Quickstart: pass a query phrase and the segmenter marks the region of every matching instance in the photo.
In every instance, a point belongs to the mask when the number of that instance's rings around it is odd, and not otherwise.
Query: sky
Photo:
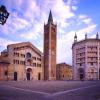
[[[97,32],[100,32],[100,12],[99,14],[100,8],[100,0],[0,0],[0,6],[3,5],[5,5],[7,9],[10,14],[5,25],[0,25],[0,51],[5,50],[8,44],[9,44],[21,42],[30,42],[40,50],[43,52],[43,37],[44,33],[43,32],[44,27],[44,23],[46,24],[47,23],[50,10],[51,8],[54,23],[57,24],[57,63],[65,62],[68,64],[72,64],[72,46],[74,39],[75,31],[76,33],[79,41],[83,39],[84,39],[86,32],[89,39],[90,38],[95,38]]]

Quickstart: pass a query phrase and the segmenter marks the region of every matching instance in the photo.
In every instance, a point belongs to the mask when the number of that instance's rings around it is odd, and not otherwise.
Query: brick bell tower
[[[53,19],[51,9],[50,11],[47,24],[45,25],[44,26],[44,80],[56,80],[56,42],[57,28],[57,24],[56,26],[53,22]]]

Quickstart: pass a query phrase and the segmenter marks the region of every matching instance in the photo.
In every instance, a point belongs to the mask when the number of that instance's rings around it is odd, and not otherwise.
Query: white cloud
[[[72,6],[72,10],[77,10],[77,6]]]
[[[25,39],[30,40],[34,38],[35,41],[37,39],[37,35],[39,34],[36,34],[31,31],[30,34],[28,31],[28,34],[22,34],[19,36]]]
[[[91,18],[86,18],[88,19],[84,19],[83,22],[87,24],[89,24],[93,21],[92,20]]]
[[[92,19],[86,15],[79,15],[79,19],[82,20],[80,21],[85,23],[85,24],[89,25],[93,24]]]
[[[11,41],[11,40],[3,38],[0,37],[0,47],[2,47],[6,49],[8,47],[6,46],[13,43],[17,43],[15,41]]]
[[[63,31],[62,27],[63,28],[65,28],[70,25],[70,23],[66,23],[66,21],[69,17],[70,18],[74,16],[74,14],[71,10],[70,7],[71,9],[70,5],[71,6],[68,2],[67,6],[63,1],[64,0],[59,0],[59,3],[58,0],[50,1],[51,0],[46,0],[44,1],[44,5],[36,5],[38,4],[34,1],[30,0],[31,1],[28,1],[29,6],[30,5],[26,12],[25,11],[25,16],[31,19],[32,22],[28,22],[31,23],[33,23],[33,29],[29,30],[29,32],[21,34],[20,36],[25,38],[28,39],[37,39],[39,35],[43,35],[38,33],[43,33],[43,23],[46,22],[47,22],[48,18],[47,20],[49,12],[47,12],[51,9],[53,13],[54,22],[55,21],[57,21],[58,25],[58,32],[60,31],[61,33],[61,29]],[[38,20],[39,21],[36,21],[36,17]],[[31,13],[35,13],[35,15],[33,14]],[[33,38],[34,37],[36,38]]]
[[[58,64],[60,62],[67,62],[68,64],[72,64],[72,48],[71,50],[72,46],[72,45],[74,41],[74,36],[76,31],[72,31],[68,33],[67,33],[60,38],[58,39],[57,48],[57,60]],[[82,29],[78,30],[76,34],[77,34],[78,40],[79,41],[85,38],[85,33],[90,33],[94,31],[96,27],[96,25],[93,25],[86,27]]]
[[[8,1],[13,3],[9,3],[9,9],[7,10],[11,11],[8,19],[6,24],[5,25],[0,27],[0,29],[2,33],[10,36],[11,35],[17,34],[19,36],[19,40],[22,39],[24,39],[30,41],[35,40],[37,43],[38,39],[42,39],[43,42],[43,26],[45,21],[47,24],[47,20],[50,9],[52,10],[52,11],[54,22],[57,22],[57,28],[58,34],[57,32],[58,37],[57,52],[57,62],[66,62],[71,64],[71,47],[73,42],[73,38],[76,31],[77,31],[78,39],[80,40],[84,38],[84,34],[87,33],[93,32],[96,28],[96,24],[93,22],[92,18],[87,15],[83,14],[78,15],[76,12],[78,8],[78,4],[79,0],[68,0],[65,2],[62,0],[16,0],[10,0]],[[4,39],[0,38],[0,44],[5,47],[8,44],[13,43],[13,41],[9,39],[9,40]],[[43,45],[39,46],[40,50],[43,50]],[[65,54],[62,54],[63,53]]]
[[[94,24],[95,25],[91,25],[89,26],[84,28],[77,31],[78,38],[79,40],[84,39],[82,38],[86,35],[83,35],[87,33],[88,34],[92,32],[96,29],[96,25]]]
[[[83,15],[79,15],[79,19],[84,19],[88,17],[89,16],[85,15],[81,14]]]

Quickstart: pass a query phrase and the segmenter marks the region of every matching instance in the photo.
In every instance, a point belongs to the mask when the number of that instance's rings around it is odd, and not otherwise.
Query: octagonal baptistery
[[[85,39],[83,40],[77,41],[77,35],[75,35],[74,40],[74,42],[72,46],[72,58],[73,62],[74,76],[74,80],[100,80],[100,40],[97,32],[96,38],[87,38],[87,34],[85,35]]]

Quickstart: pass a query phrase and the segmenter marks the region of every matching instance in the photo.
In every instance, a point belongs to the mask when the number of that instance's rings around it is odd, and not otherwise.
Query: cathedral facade
[[[79,41],[77,41],[77,35],[75,35],[74,40],[74,42],[72,46],[72,59],[74,75],[74,80],[100,80],[100,40],[98,34],[97,32],[96,38],[88,38],[86,33],[85,38],[86,39]]]
[[[21,43],[11,44],[7,46],[7,49],[2,52],[1,51],[0,62],[0,79],[3,80],[16,80],[14,81],[21,80],[41,80],[42,78],[42,65],[43,67],[42,62],[43,62],[42,60],[43,56],[42,52],[37,49],[34,45],[29,42],[23,42]]]

